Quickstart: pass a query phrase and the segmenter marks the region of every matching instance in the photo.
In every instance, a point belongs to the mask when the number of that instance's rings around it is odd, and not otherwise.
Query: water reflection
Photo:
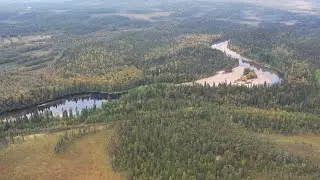
[[[13,120],[17,118],[30,118],[30,117],[35,115],[36,114],[43,114],[48,113],[51,115],[49,116],[58,117],[62,117],[66,112],[69,117],[70,113],[75,116],[81,114],[81,113],[84,109],[101,108],[103,103],[108,102],[108,98],[99,96],[87,95],[88,96],[75,97],[59,100],[44,104],[31,108],[26,109],[12,112],[10,112],[1,116],[0,115],[0,120]]]
[[[107,100],[99,99],[94,99],[90,97],[86,99],[83,98],[74,100],[63,100],[65,101],[61,104],[57,104],[43,109],[39,109],[40,112],[45,112],[43,111],[48,110],[52,112],[53,116],[57,116],[62,117],[63,113],[65,110],[70,111],[70,110],[75,113],[78,111],[79,112],[80,112],[84,109],[90,109],[94,107],[99,108],[101,108],[103,102],[107,102]]]
[[[248,68],[257,72],[261,74],[262,74],[270,79],[271,79],[272,83],[271,81],[271,84],[278,83],[280,83],[282,80],[276,72],[272,72],[274,71],[272,69],[268,69],[264,67],[258,66],[257,64],[248,62],[249,61],[245,61],[241,59],[239,59],[239,66],[241,66],[247,68]]]

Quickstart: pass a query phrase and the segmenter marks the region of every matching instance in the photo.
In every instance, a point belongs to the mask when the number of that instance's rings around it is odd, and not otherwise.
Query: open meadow
[[[111,159],[108,157],[107,150],[110,139],[114,133],[114,127],[108,127],[106,128],[102,126],[96,134],[91,134],[74,141],[68,148],[66,152],[58,154],[54,152],[54,146],[58,138],[64,132],[55,133],[30,135],[25,137],[23,143],[16,139],[16,143],[10,144],[8,148],[1,149],[0,154],[0,179],[31,180],[40,180],[44,179],[51,180],[55,179],[68,180],[92,179],[111,180],[118,180],[125,179],[125,176],[120,173],[114,172],[111,165]]]

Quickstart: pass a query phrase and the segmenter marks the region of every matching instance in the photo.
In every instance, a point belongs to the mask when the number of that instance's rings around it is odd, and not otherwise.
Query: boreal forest
[[[154,180],[234,180],[246,179],[263,180],[320,180],[320,2],[313,0],[290,1],[282,0],[277,1],[247,0],[232,1],[212,0],[195,1],[187,0],[146,0],[92,0],[62,0],[52,1],[19,0],[0,2],[0,179],[7,180],[43,179]]]

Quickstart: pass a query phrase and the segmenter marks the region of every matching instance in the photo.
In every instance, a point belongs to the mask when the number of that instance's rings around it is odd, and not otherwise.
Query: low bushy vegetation
[[[256,70],[252,70],[248,68],[245,68],[243,74],[240,78],[239,80],[242,81],[246,81],[252,79],[254,79],[258,77],[255,71]]]

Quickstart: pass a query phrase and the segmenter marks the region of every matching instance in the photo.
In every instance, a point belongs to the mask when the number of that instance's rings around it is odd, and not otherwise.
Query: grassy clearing
[[[275,142],[286,149],[290,152],[294,153],[300,156],[308,158],[313,162],[317,164],[320,164],[320,136],[316,135],[306,135],[288,136],[277,134],[269,134],[265,135],[261,135],[270,138],[270,140]]]
[[[0,48],[3,45],[14,44],[12,43],[20,44],[24,44],[28,43],[44,41],[44,40],[51,39],[52,37],[52,35],[40,34],[36,35],[25,36],[19,37],[21,36],[13,37],[0,37]]]
[[[96,134],[86,136],[71,144],[66,152],[61,154],[55,154],[53,150],[54,145],[61,133],[31,135],[25,138],[25,142],[10,145],[9,148],[0,151],[0,179],[13,179],[17,180],[34,179],[44,179],[48,180],[53,179],[107,179],[114,180],[125,179],[124,176],[119,173],[115,173],[112,168],[111,163],[108,159],[106,152],[106,143],[108,144],[111,137],[113,135],[114,129],[110,127],[105,130],[102,130]]]
[[[317,69],[315,72],[316,81],[320,84],[320,69]]]
[[[56,49],[53,53],[54,46],[57,42],[52,39],[52,35],[39,34],[37,35],[9,37],[0,37],[0,69],[3,66],[8,66],[10,71],[14,70],[18,71],[22,70],[31,71],[35,71],[40,69],[44,69],[57,58],[58,58],[59,54]]]

